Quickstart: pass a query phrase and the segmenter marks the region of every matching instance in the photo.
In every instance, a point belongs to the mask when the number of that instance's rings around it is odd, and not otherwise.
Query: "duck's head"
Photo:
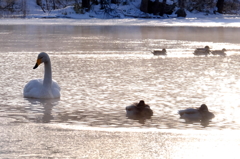
[[[145,105],[145,104],[144,100],[140,100],[140,101],[137,106],[140,107],[144,107]]]
[[[35,69],[42,63],[47,62],[49,61],[49,57],[47,53],[43,52],[41,52],[38,56],[37,61],[34,67],[32,68]]]
[[[208,107],[204,104],[202,104],[199,109],[199,111],[204,112],[208,112]]]
[[[211,48],[209,46],[205,46],[205,49],[209,50]]]
[[[222,50],[223,51],[227,51],[224,47]]]

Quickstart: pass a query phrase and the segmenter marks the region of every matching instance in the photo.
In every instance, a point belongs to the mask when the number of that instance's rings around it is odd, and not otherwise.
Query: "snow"
[[[190,15],[186,18],[177,18],[155,19],[148,19],[134,18],[112,19],[108,19],[90,18],[86,18],[86,15],[81,18],[76,19],[62,18],[44,19],[39,17],[35,17],[23,19],[1,19],[0,24],[1,25],[16,24],[21,25],[19,24],[44,25],[82,25],[80,26],[87,25],[112,25],[139,26],[170,26],[168,27],[175,26],[183,26],[204,27],[240,27],[240,17],[238,16],[227,15],[207,16],[207,17],[203,15],[199,14],[193,14],[195,15]]]
[[[140,26],[183,26],[206,27],[240,27],[240,15],[213,14],[209,14],[198,12],[187,12],[187,18],[177,18],[174,13],[171,15],[162,17],[144,13],[139,10],[140,4],[140,0],[136,0],[128,5],[117,6],[113,4],[110,8],[117,8],[115,13],[116,17],[114,18],[105,14],[103,11],[100,11],[100,6],[95,4],[95,8],[83,14],[76,14],[72,6],[67,7],[62,9],[56,10],[46,13],[44,13],[40,7],[36,5],[35,1],[27,1],[27,15],[25,19],[1,19],[0,24],[2,25],[13,24],[50,25],[54,24],[55,25],[123,25]],[[135,18],[140,16],[142,15],[146,18]],[[174,1],[168,0],[169,5]]]

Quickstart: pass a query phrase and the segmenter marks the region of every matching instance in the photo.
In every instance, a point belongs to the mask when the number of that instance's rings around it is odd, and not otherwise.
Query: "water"
[[[14,123],[60,123],[74,125],[101,127],[106,127],[176,129],[212,129],[216,130],[240,128],[240,74],[239,70],[240,58],[240,47],[237,33],[240,28],[224,28],[172,27],[122,26],[75,26],[53,25],[0,25],[0,32],[1,55],[0,78],[0,117],[10,119]],[[61,85],[61,100],[47,100],[23,99],[22,92],[25,84],[33,78],[43,78],[43,64],[35,70],[32,69],[35,64],[38,53],[44,51],[49,53],[52,62],[53,78]],[[190,107],[197,107],[204,103],[207,104],[210,111],[214,113],[216,117],[204,128],[200,123],[186,124],[183,120],[179,119],[178,110]],[[149,104],[154,112],[154,116],[143,124],[125,117],[125,107],[142,99]],[[205,57],[201,56],[195,57],[192,53],[196,47],[203,47],[207,44],[212,49],[220,49],[224,48],[228,49],[226,57],[214,56]],[[166,48],[168,52],[168,57],[153,56],[150,50]]]

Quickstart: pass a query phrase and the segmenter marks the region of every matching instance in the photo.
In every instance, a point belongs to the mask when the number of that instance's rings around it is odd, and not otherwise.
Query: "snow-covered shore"
[[[228,15],[202,16],[204,15],[198,14],[196,15],[192,15],[187,18],[182,18],[160,19],[138,19],[134,18],[114,19],[100,19],[96,18],[88,19],[78,19],[56,18],[52,18],[47,19],[37,18],[15,19],[1,19],[0,24],[1,25],[74,25],[78,26],[91,25],[111,25],[138,26],[169,26],[167,27],[176,26],[183,26],[204,27],[240,27],[240,16]]]
[[[119,13],[119,18],[110,18],[104,15],[104,13],[97,12],[98,8],[95,8],[94,11],[85,12],[84,14],[76,14],[74,10],[71,6],[61,9],[50,11],[52,12],[44,13],[43,11],[36,3],[35,1],[27,1],[27,11],[26,18],[16,18],[4,19],[4,18],[0,20],[0,25],[62,25],[113,25],[136,26],[169,26],[167,27],[176,26],[182,26],[205,27],[240,27],[240,15],[234,14],[236,15],[216,14],[211,13],[207,14],[202,12],[191,12],[187,11],[187,18],[177,18],[176,14],[168,15],[164,15],[163,17],[151,15],[147,15],[147,18],[132,18],[144,14],[144,17],[146,17],[145,13],[141,12],[137,7],[140,3],[140,1],[137,1],[132,4],[120,6],[119,10],[125,11],[130,16],[125,16],[125,13]]]

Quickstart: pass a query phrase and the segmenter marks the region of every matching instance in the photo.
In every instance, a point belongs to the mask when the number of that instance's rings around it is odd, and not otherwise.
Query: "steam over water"
[[[28,122],[61,123],[100,127],[143,127],[176,129],[240,129],[240,55],[239,34],[240,28],[225,28],[221,27],[213,28],[186,27],[107,26],[77,26],[33,25],[1,25],[0,30],[1,58],[0,75],[0,105],[1,117],[8,118],[15,122]],[[53,79],[59,83],[62,95],[60,100],[47,100],[23,99],[22,92],[25,84],[33,78],[43,78],[43,64],[35,70],[31,69],[35,64],[38,53],[44,51],[50,55],[52,63]],[[178,110],[190,107],[199,107],[204,102],[216,116],[209,125],[205,128],[198,123],[188,124],[179,119]],[[154,113],[152,119],[148,120],[143,124],[125,117],[125,107],[142,99],[151,106]],[[194,48],[203,47],[207,45],[213,50],[226,48],[227,57],[215,56],[193,56]],[[151,50],[167,48],[167,57],[152,56]]]

